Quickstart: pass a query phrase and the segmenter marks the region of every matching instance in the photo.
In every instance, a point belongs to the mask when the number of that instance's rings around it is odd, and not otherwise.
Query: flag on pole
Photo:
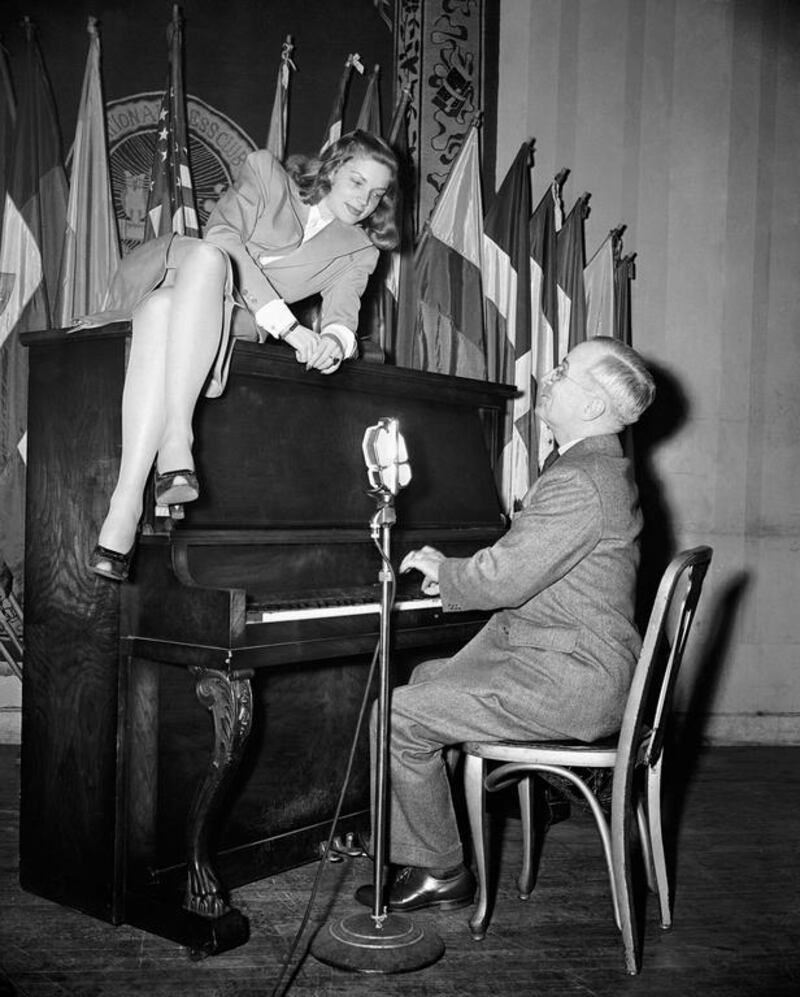
[[[615,293],[615,311],[614,328],[611,334],[628,345],[632,345],[631,281],[636,278],[635,261],[636,254],[630,254],[624,257],[620,256],[616,263],[614,275]]]
[[[596,336],[610,336],[614,335],[615,313],[614,280],[616,263],[614,249],[614,230],[611,231],[584,269],[584,280],[586,307],[586,338],[592,338]]]
[[[386,141],[397,155],[399,178],[397,197],[397,212],[400,240],[398,248],[390,253],[385,262],[380,344],[389,360],[399,366],[411,367],[413,360],[413,333],[416,309],[414,297],[414,257],[415,235],[413,181],[406,116],[410,99],[410,89],[403,88],[394,111]]]
[[[188,155],[188,136],[182,66],[183,54],[183,40],[182,17],[176,3],[173,7],[173,19],[167,30],[170,55],[167,86],[162,99],[155,152],[151,174],[151,188],[148,200],[144,241],[172,232],[193,236],[200,236]]]
[[[486,379],[486,364],[481,282],[482,206],[477,124],[473,122],[440,194],[416,251],[415,262],[415,299],[417,303],[412,364],[417,369],[481,379]]]
[[[380,66],[376,64],[371,73],[367,85],[364,97],[356,123],[357,128],[371,133],[378,136],[382,136],[382,129],[380,103],[379,78]]]
[[[291,56],[294,47],[290,34],[283,44],[277,78],[275,94],[267,139],[265,146],[279,162],[282,162],[286,153],[286,143],[288,112],[288,99],[290,76],[290,69],[297,70]]]
[[[24,20],[27,41],[24,74],[6,178],[6,191],[0,254],[0,550],[17,579],[22,579],[27,395],[27,352],[18,341],[20,332],[52,327],[51,303],[55,298],[66,215],[67,190],[55,106],[32,22]]]
[[[558,362],[557,348],[558,314],[556,205],[557,195],[554,182],[542,198],[532,215],[530,223],[531,339],[533,354],[533,374],[537,384]],[[534,416],[535,445],[531,448],[538,468],[554,445],[552,435],[546,424]],[[530,463],[531,476],[535,470],[533,458]]]
[[[358,53],[353,53],[348,55],[339,83],[329,118],[320,152],[324,152],[327,147],[341,137],[345,103],[353,67],[361,74],[365,72]]]
[[[557,234],[557,274],[559,293],[559,355],[563,356],[576,345],[586,340],[586,302],[583,275],[585,264],[584,220],[588,213],[588,202],[591,195],[585,192],[576,202]]]
[[[9,156],[13,134],[14,123],[16,118],[16,103],[5,49],[0,41],[0,86],[2,90],[0,94],[0,234],[2,230],[2,222],[6,188],[6,175],[9,163]]]
[[[105,116],[100,67],[101,51],[96,19],[89,16],[87,29],[90,39],[73,149],[71,179],[55,317],[57,325],[64,326],[79,316],[100,311],[112,276],[120,260],[119,240],[109,171]]]
[[[536,474],[536,459],[533,402],[535,391],[531,334],[530,221],[531,217],[530,172],[531,142],[522,144],[487,212],[484,225],[483,262],[488,376],[490,380],[516,385],[519,394],[511,404],[510,418],[506,422],[500,486],[502,499],[508,512],[523,498]]]

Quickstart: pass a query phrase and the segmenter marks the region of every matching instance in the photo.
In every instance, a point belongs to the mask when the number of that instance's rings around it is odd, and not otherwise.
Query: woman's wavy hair
[[[316,204],[330,191],[333,178],[340,167],[353,158],[365,158],[373,160],[386,167],[390,173],[390,181],[385,193],[372,213],[359,223],[375,246],[382,250],[395,249],[399,242],[397,218],[398,166],[396,157],[390,146],[374,134],[358,129],[344,135],[326,148],[320,157],[290,156],[285,168],[298,188],[301,200],[307,204]]]

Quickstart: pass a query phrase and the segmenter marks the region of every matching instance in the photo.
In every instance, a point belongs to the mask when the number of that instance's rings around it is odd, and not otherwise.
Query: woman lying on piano
[[[125,257],[111,282],[103,322],[132,318],[132,338],[122,402],[122,451],[119,478],[88,567],[96,573],[121,582],[127,577],[142,509],[144,485],[156,460],[155,497],[159,506],[179,505],[198,499],[200,488],[192,454],[192,416],[201,390],[209,397],[219,396],[224,388],[234,338],[264,341],[269,336],[285,341],[295,352],[297,361],[326,375],[336,372],[344,360],[355,355],[360,298],[383,250],[395,248],[398,242],[395,209],[398,164],[388,144],[368,133],[356,130],[329,146],[318,159],[295,157],[284,168],[267,150],[250,153],[234,186],[225,193],[211,213],[203,239],[171,234],[152,240]],[[321,294],[320,332],[301,326],[287,304]]]

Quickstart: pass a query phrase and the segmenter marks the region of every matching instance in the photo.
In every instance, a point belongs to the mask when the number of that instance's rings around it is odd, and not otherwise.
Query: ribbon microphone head
[[[411,474],[405,441],[399,431],[397,418],[382,418],[376,425],[366,428],[362,444],[362,448],[371,489],[376,492],[387,492],[394,496],[410,482]]]

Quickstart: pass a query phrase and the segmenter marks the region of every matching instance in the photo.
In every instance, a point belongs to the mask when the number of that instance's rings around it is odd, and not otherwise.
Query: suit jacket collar
[[[601,454],[607,456],[620,457],[624,454],[617,434],[605,434],[601,435],[583,438],[572,446],[559,459],[565,461],[573,457],[592,454]]]
[[[300,198],[298,189],[288,173],[281,171],[285,198],[292,210],[295,223],[291,241],[282,247],[266,248],[259,246],[255,255],[280,256],[269,263],[270,269],[295,266],[299,262],[306,264],[329,261],[332,257],[345,255],[374,246],[361,225],[350,225],[334,217],[328,224],[303,244],[304,227],[309,208]],[[302,247],[303,251],[303,261],[292,260],[292,255]]]
[[[306,242],[302,244],[302,230],[299,238],[295,244],[280,251],[283,255],[276,259],[272,259],[269,264],[270,269],[290,268],[297,265],[306,265],[316,263],[323,263],[339,256],[343,256],[371,248],[374,245],[361,227],[347,224],[335,218]],[[302,259],[297,253],[302,247]]]
[[[601,436],[585,436],[560,457],[560,460],[568,460],[572,457],[578,457],[589,454],[602,454],[607,457],[622,457],[622,446],[616,433],[605,433]]]

